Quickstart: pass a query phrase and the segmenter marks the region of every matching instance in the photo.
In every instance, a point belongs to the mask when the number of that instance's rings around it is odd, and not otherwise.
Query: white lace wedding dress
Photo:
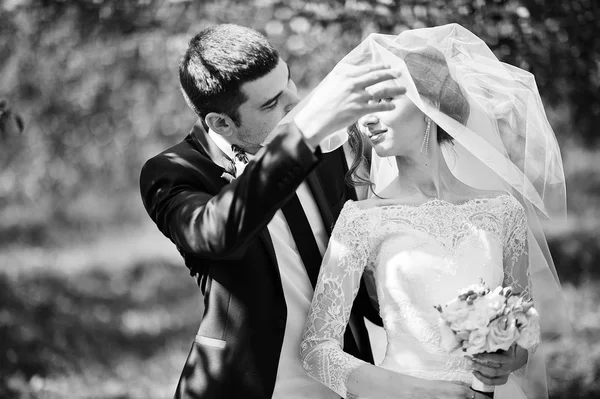
[[[363,209],[353,202],[346,203],[335,227],[321,271],[306,325],[302,346],[302,356],[304,367],[310,375],[344,397],[348,395],[346,384],[349,374],[364,363],[342,351],[342,338],[363,271],[373,272],[381,316],[387,336],[387,349],[381,367],[412,376],[433,380],[461,381],[470,384],[472,380],[472,372],[461,365],[463,357],[460,351],[450,354],[440,348],[439,314],[433,306],[446,303],[457,296],[459,290],[482,280],[492,288],[504,284],[514,284],[529,289],[528,267],[518,267],[526,256],[527,227],[524,210],[516,199],[508,195],[493,198],[474,199],[459,205],[440,200],[432,200],[419,206],[395,205]]]

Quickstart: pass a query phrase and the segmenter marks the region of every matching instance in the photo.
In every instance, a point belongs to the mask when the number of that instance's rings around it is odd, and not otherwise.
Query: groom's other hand
[[[401,95],[406,92],[406,88],[397,82],[402,73],[400,69],[393,69],[386,65],[354,66],[346,65],[336,68],[314,91],[304,107],[294,118],[295,123],[304,135],[308,143],[315,148],[326,138],[337,131],[346,127],[357,121],[360,117],[372,113],[387,111],[394,109],[395,105],[391,102],[380,101],[380,100]],[[383,85],[377,84],[391,80],[395,83]]]

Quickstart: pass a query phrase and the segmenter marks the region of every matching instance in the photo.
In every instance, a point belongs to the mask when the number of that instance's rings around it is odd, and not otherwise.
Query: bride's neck
[[[450,171],[443,156],[440,146],[434,143],[430,145],[427,153],[419,152],[409,155],[396,157],[396,161],[398,168],[398,182],[400,189],[407,193],[419,193],[428,198],[437,198],[441,199],[453,183],[455,178]]]

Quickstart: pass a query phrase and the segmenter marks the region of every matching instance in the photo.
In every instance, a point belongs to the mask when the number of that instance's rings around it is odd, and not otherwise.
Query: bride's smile
[[[360,128],[370,141],[374,149],[378,155],[383,157],[390,156],[396,156],[415,155],[419,152],[426,126],[425,123],[424,115],[416,106],[412,101],[405,96],[401,96],[396,98],[387,98],[381,101],[392,102],[396,105],[395,110],[370,114],[359,119],[358,124]],[[386,86],[392,87],[397,83],[389,82]]]

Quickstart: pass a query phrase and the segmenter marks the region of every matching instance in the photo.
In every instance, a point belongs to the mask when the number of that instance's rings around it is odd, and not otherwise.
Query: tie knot
[[[245,151],[237,145],[233,144],[232,146],[231,144],[231,148],[237,161],[246,164],[249,162],[248,157]]]

